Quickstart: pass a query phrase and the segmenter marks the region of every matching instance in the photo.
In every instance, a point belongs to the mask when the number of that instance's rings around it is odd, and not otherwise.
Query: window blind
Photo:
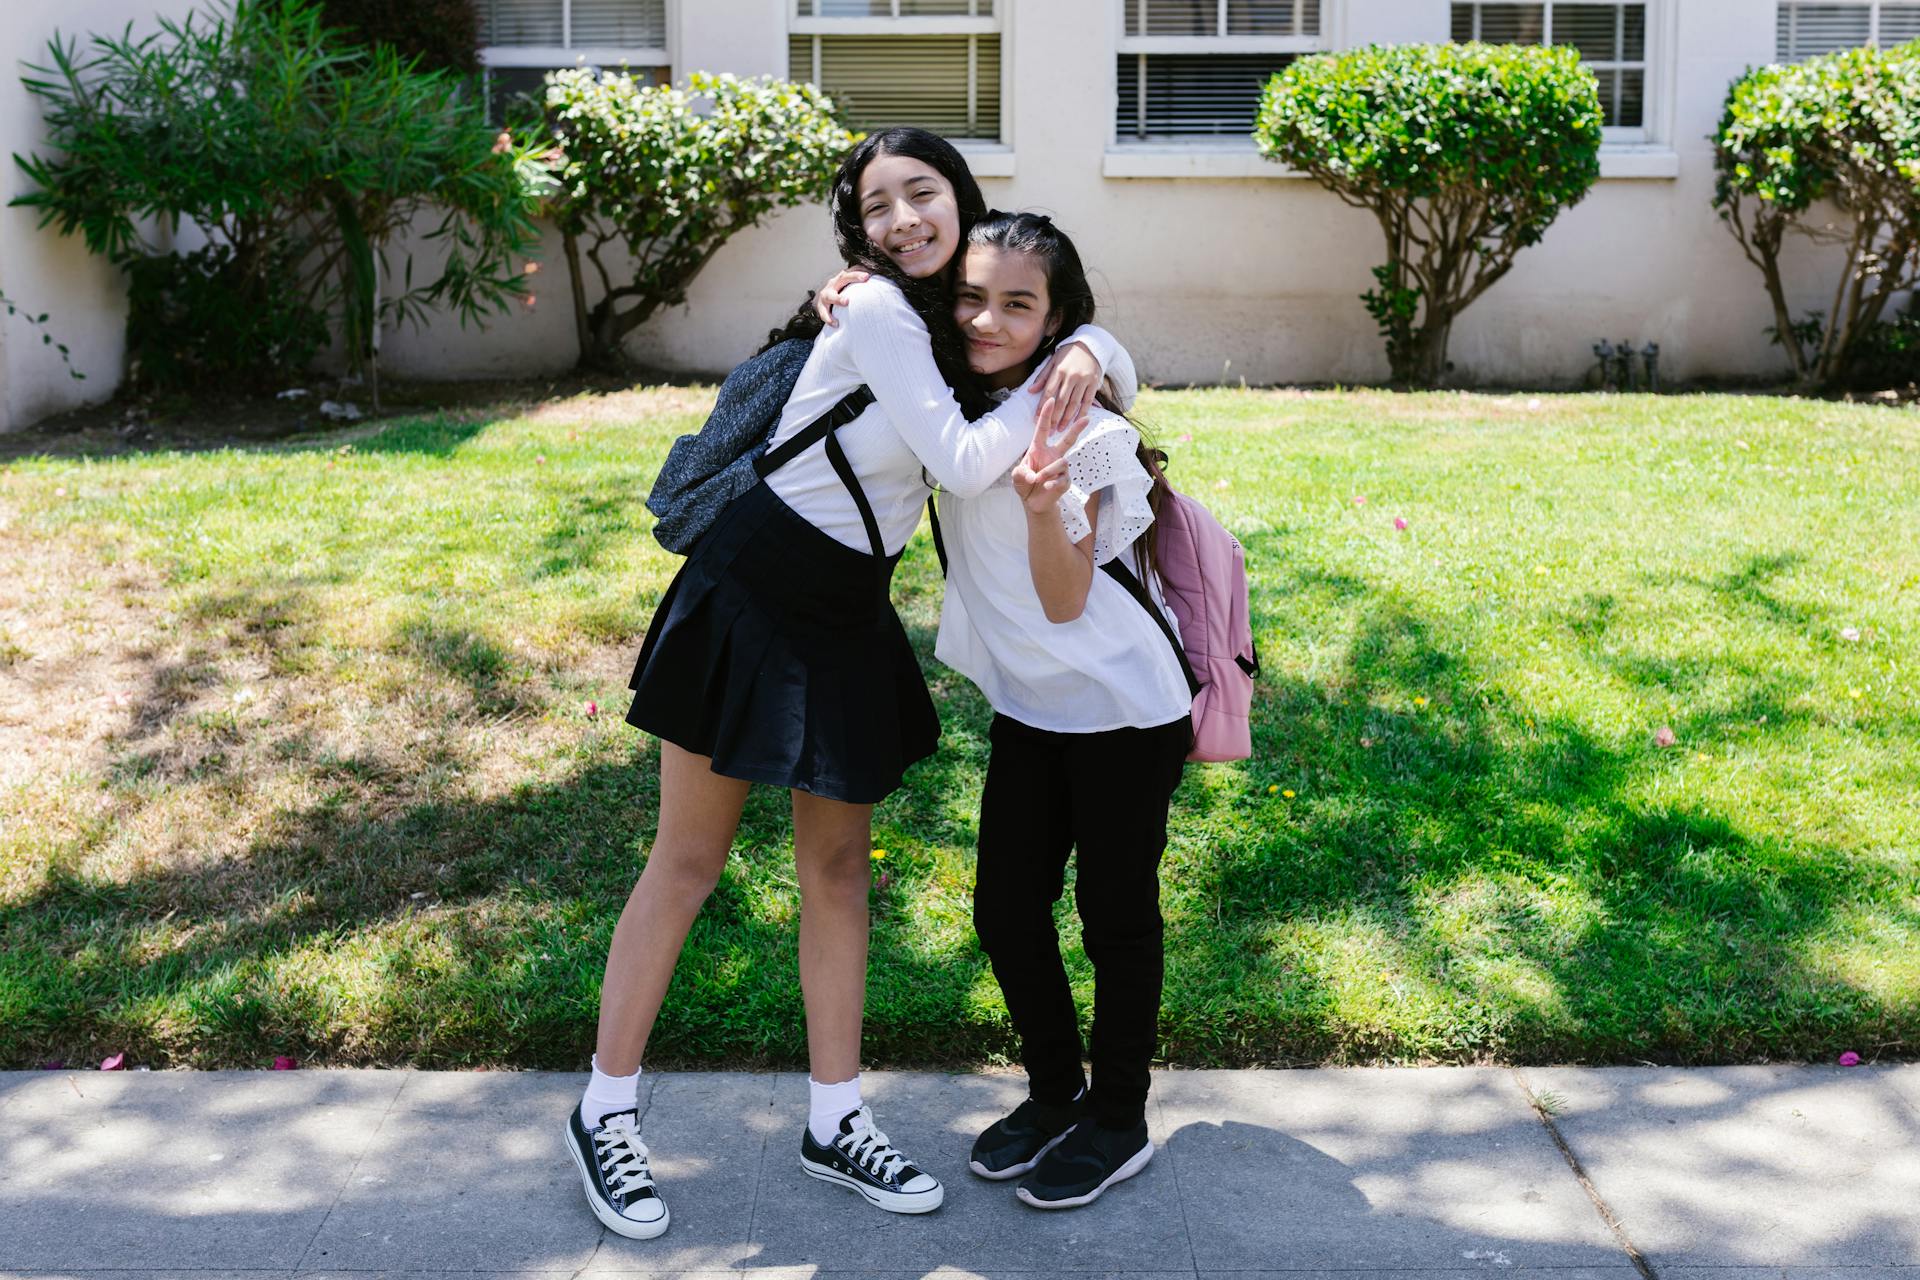
[[[664,49],[667,43],[666,0],[476,0],[482,47],[599,48]]]
[[[1646,119],[1647,43],[1647,3],[1569,3],[1558,0],[1538,0],[1532,3],[1454,3],[1451,11],[1451,35],[1456,42],[1478,41],[1495,44],[1542,44],[1574,47],[1598,81],[1605,126],[1615,128],[1641,128]]]
[[[1920,4],[1906,0],[1877,0],[1849,3],[1804,3],[1799,0],[1782,0],[1777,9],[1776,57],[1781,62],[1792,63],[1854,47],[1870,46],[1887,47],[1920,38]]]
[[[1215,37],[1220,36],[1317,36],[1320,31],[1321,0],[1226,0],[1224,15],[1218,0],[1125,0],[1125,35],[1140,37],[1177,36]]]
[[[918,126],[949,137],[998,140],[1000,133],[1000,44],[999,35],[874,35],[796,34],[789,37],[789,79],[816,83],[834,100],[849,128],[868,131],[898,125]]]
[[[1267,81],[1296,57],[1290,54],[1122,54],[1117,61],[1118,137],[1136,140],[1207,136],[1248,138],[1261,95]]]
[[[798,0],[798,16],[806,18],[975,17],[992,16],[993,0]]]

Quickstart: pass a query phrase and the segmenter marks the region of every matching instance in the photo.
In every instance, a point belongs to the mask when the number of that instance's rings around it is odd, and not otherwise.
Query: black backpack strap
[[[840,426],[853,421],[866,407],[874,402],[874,396],[867,387],[862,386],[849,393],[825,414],[776,447],[759,455],[754,462],[755,471],[763,479],[815,444],[820,442]]]
[[[763,479],[812,446],[824,440],[828,460],[853,499],[868,535],[873,556],[884,561],[886,555],[874,513],[859,481],[837,439],[836,429],[858,417],[876,399],[867,387],[861,386],[842,398],[829,412],[805,427],[778,446],[759,455],[754,462],[755,471]]]
[[[928,508],[932,538],[943,577],[948,574],[948,558],[943,539],[937,508],[937,496],[929,495]]]
[[[1163,613],[1151,598],[1141,581],[1125,563],[1121,556],[1116,556],[1102,565],[1102,569],[1125,589],[1156,623],[1176,654],[1191,696],[1197,696],[1201,688],[1183,647]]]

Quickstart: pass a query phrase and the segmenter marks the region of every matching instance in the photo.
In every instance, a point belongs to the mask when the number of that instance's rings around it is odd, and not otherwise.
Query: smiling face
[[[1050,315],[1051,305],[1045,274],[1036,256],[973,244],[966,251],[956,287],[954,317],[967,342],[970,369],[1001,389],[1017,386],[1027,376],[1038,348],[1058,330],[1058,319]]]
[[[905,274],[916,279],[934,276],[946,268],[960,242],[958,205],[952,185],[925,161],[906,156],[879,155],[867,164],[859,179],[859,207],[862,227],[869,241],[887,255]]]

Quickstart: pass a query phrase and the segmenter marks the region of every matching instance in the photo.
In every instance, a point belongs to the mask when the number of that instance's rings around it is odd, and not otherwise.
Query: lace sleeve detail
[[[1099,508],[1094,550],[1095,564],[1103,564],[1121,553],[1152,525],[1153,514],[1149,499],[1153,480],[1137,458],[1138,433],[1122,419],[1110,417],[1095,421],[1068,454],[1070,486],[1059,503],[1060,518],[1071,542],[1078,544],[1091,532],[1085,509],[1093,494],[1104,494]]]

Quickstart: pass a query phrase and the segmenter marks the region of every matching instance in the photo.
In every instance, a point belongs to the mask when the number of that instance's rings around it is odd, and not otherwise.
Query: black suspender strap
[[[869,538],[873,557],[884,562],[886,555],[876,519],[866,496],[835,434],[828,433],[825,440],[825,450],[830,463],[853,498]]]
[[[874,513],[859,481],[837,439],[836,430],[859,416],[875,399],[870,390],[863,385],[845,396],[828,412],[779,445],[756,458],[754,464],[757,474],[763,479],[811,446],[824,440],[828,460],[853,499],[868,535],[873,556],[884,562],[886,555]]]
[[[1124,562],[1122,556],[1116,556],[1100,567],[1123,587],[1156,623],[1175,653],[1191,695],[1197,696],[1201,687],[1181,643],[1161,610],[1153,600],[1140,580]]]
[[[928,502],[928,509],[932,538],[941,569],[942,576],[945,577],[948,571],[948,557],[944,545],[937,508],[937,497],[930,495]]]

